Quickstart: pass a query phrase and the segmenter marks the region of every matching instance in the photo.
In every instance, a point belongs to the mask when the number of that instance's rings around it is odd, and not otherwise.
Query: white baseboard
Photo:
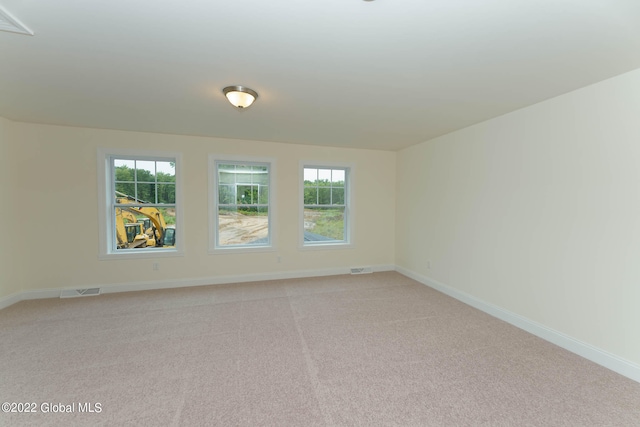
[[[101,286],[101,293],[108,293],[162,289],[223,284],[243,283],[267,280],[277,280],[327,276],[347,274],[350,274],[350,267],[313,270],[303,270],[265,273],[238,275],[216,276],[212,277],[189,279],[138,282],[115,285],[94,285],[91,287]],[[395,271],[395,266],[391,265],[381,265],[373,267],[373,272],[391,271]]]
[[[0,299],[0,310],[8,307],[18,302],[25,300],[52,298],[59,297],[61,289],[47,289],[45,290],[38,290],[28,291],[16,293]]]
[[[22,298],[22,293],[15,293],[2,298],[0,298],[0,310],[10,306],[16,303],[25,299],[26,298]]]
[[[635,381],[640,383],[640,366],[589,344],[583,342],[524,317],[489,303],[430,278],[421,275],[396,265],[396,271],[425,285],[452,297],[484,312],[563,348]]]
[[[304,270],[238,275],[219,276],[188,279],[172,279],[132,282],[120,284],[94,284],[83,286],[28,291],[13,294],[0,299],[0,310],[18,302],[25,300],[51,298],[58,298],[62,291],[76,288],[99,287],[102,294],[122,292],[151,290],[198,286],[239,283],[269,280],[276,280],[351,274],[350,267],[310,270]],[[372,267],[373,272],[394,271],[395,265],[378,265]]]

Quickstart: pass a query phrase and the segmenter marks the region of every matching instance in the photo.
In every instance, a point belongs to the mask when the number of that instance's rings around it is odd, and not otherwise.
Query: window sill
[[[137,259],[150,259],[168,257],[181,257],[185,255],[184,251],[172,249],[138,250],[132,249],[125,252],[101,253],[98,257],[99,260],[114,260]]]
[[[226,247],[210,248],[208,252],[211,255],[225,255],[232,254],[253,253],[276,252],[276,248],[272,246],[264,247]]]
[[[310,250],[333,250],[350,249],[354,249],[354,244],[347,242],[328,242],[326,243],[318,243],[299,245],[299,250],[305,251]]]

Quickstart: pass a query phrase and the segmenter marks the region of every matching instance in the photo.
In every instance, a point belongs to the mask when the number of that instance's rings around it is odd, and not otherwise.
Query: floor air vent
[[[89,288],[85,289],[75,289],[63,290],[61,293],[60,298],[67,298],[87,296],[95,296],[100,295],[100,288]]]
[[[370,267],[354,267],[356,268],[351,268],[351,274],[363,274],[372,273],[372,268]]]

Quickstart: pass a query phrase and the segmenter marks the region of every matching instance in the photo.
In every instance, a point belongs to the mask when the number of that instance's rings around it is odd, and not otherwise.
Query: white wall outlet
[[[158,262],[154,262],[153,265],[153,271],[158,271],[159,269],[159,264]]]

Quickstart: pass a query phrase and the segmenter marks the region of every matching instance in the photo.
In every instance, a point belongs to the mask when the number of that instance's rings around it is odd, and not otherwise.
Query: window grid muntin
[[[270,247],[272,243],[271,198],[270,184],[271,180],[271,162],[216,160],[214,163],[216,180],[215,191],[215,248],[221,249],[234,248],[253,248]],[[263,243],[245,243],[221,244],[220,239],[222,233],[220,229],[220,214],[221,210],[234,211],[249,210],[254,209],[258,212],[266,212],[267,222],[267,235]],[[258,195],[258,203],[239,203],[238,187],[257,187]],[[221,203],[221,188],[232,188],[229,200],[235,200],[235,203]],[[266,203],[260,203],[260,195],[266,193]],[[229,168],[227,177],[223,175],[221,168]],[[261,181],[260,176],[265,177]]]
[[[304,189],[316,189],[316,203],[304,203],[304,207],[318,207],[333,206],[342,207],[346,206],[346,192],[347,168],[331,168],[323,167],[305,166],[303,172],[306,176],[307,171],[316,170],[316,177],[315,184],[307,184],[307,180],[304,178]],[[329,196],[329,203],[320,203],[320,189],[324,190],[328,190]],[[334,190],[343,190],[342,203],[334,203]],[[324,175],[329,172],[328,186],[324,185],[320,185],[321,175],[320,171],[324,171]],[[339,185],[334,185],[334,180],[333,178],[334,172],[341,172],[344,177],[342,181],[338,181],[337,184],[342,183]]]
[[[145,158],[122,156],[112,156],[110,162],[113,187],[117,192],[118,184],[128,184],[133,185],[133,194],[126,194],[133,197],[137,200],[142,200],[139,190],[140,185],[153,185],[153,201],[148,200],[144,200],[145,204],[150,204],[175,205],[176,195],[176,173],[173,174],[174,181],[158,181],[158,163],[176,164],[176,159],[172,158]],[[169,187],[173,187],[173,202],[162,203],[158,201],[159,188],[164,186]],[[133,180],[117,180],[117,167],[125,166],[133,171]],[[143,170],[153,175],[153,180],[138,179],[139,170]],[[153,163],[153,171],[138,166],[141,162],[143,167],[145,163]],[[118,161],[122,163],[117,165]],[[129,162],[133,162],[132,166]],[[173,176],[169,173],[168,176]]]
[[[348,197],[349,175],[350,167],[334,167],[305,165],[303,168],[303,220],[304,223],[304,209],[336,209],[341,211],[343,219],[342,239],[334,239],[323,241],[307,241],[303,238],[303,246],[309,246],[320,245],[329,243],[333,244],[338,243],[349,243],[349,218]],[[306,203],[306,189],[316,189],[316,203]],[[330,194],[329,199],[329,203],[320,203],[320,188],[328,189]],[[333,189],[339,189],[343,190],[342,203],[333,203]],[[307,184],[307,173],[315,170],[315,183]],[[343,179],[337,183],[340,185],[334,185],[334,172],[339,172]],[[328,186],[321,186],[319,181],[326,177],[327,172],[329,172]]]
[[[235,206],[254,207],[269,207],[269,179],[270,169],[268,164],[264,163],[248,162],[233,162],[225,161],[223,162],[216,162],[216,172],[218,179],[216,188],[217,192],[216,199],[219,206],[226,206],[231,207]],[[253,203],[253,190],[250,194],[252,199],[250,203],[238,203],[238,187],[256,187],[258,203]],[[232,188],[232,193],[231,200],[235,200],[235,203],[221,203],[220,190],[221,187],[226,188]],[[232,182],[227,178],[223,180],[220,167],[234,166],[234,172],[227,173],[234,178]],[[254,182],[254,178],[258,175],[266,175],[267,179],[267,183]],[[267,192],[267,203],[260,203],[260,194],[265,191]],[[248,180],[244,179],[238,179],[238,177],[248,177]],[[251,169],[244,169],[248,166]],[[243,169],[238,169],[239,165]],[[262,170],[257,168],[265,168]]]
[[[176,201],[177,197],[177,171],[173,172],[174,181],[158,181],[158,170],[157,163],[170,163],[177,164],[177,158],[153,157],[134,157],[118,155],[109,156],[110,162],[110,173],[111,181],[108,186],[113,197],[108,198],[112,201],[109,208],[111,219],[112,238],[110,248],[111,253],[121,253],[144,252],[154,251],[161,248],[129,248],[123,251],[117,248],[118,243],[116,221],[116,209],[124,207],[127,208],[154,207],[158,209],[174,209],[176,213],[175,223],[177,226],[177,205]],[[118,203],[116,193],[118,184],[132,184],[134,189],[134,195],[126,194],[135,198],[134,203]],[[154,180],[142,181],[138,180],[138,162],[146,162],[154,164]],[[117,161],[128,162],[133,162],[133,180],[117,180],[117,168],[120,166],[129,166],[125,164],[116,166]],[[144,202],[139,199],[138,194],[138,184],[150,184],[154,186],[154,202]],[[159,185],[173,186],[173,203],[158,203],[158,192],[157,190]],[[175,247],[169,249],[175,251]],[[165,214],[165,222],[167,218]]]

